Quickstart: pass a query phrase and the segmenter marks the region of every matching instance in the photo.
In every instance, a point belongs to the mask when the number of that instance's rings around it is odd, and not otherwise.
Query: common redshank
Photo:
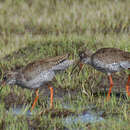
[[[107,100],[111,99],[110,98],[111,90],[113,86],[113,82],[111,74],[115,72],[118,72],[126,69],[130,69],[130,52],[128,52],[115,48],[102,48],[98,50],[94,53],[93,53],[89,50],[83,51],[79,53],[79,58],[80,56],[81,65],[79,66],[82,66],[82,63],[91,65],[93,67],[97,70],[98,70],[104,73],[107,73],[108,76],[110,81],[110,86],[109,91],[107,96]],[[128,80],[126,86],[126,91],[128,95],[129,97],[130,95],[129,87],[130,79],[130,75],[129,73]]]
[[[54,57],[52,58],[43,59],[38,61],[35,61],[31,63],[17,71],[8,73],[4,78],[4,83],[9,85],[12,86],[16,84],[17,85],[23,88],[35,89],[36,91],[36,95],[35,99],[31,108],[31,112],[33,110],[37,101],[39,97],[39,89],[37,88],[41,87],[48,86],[50,90],[50,108],[54,107],[53,106],[53,88],[50,84],[50,83],[53,79],[55,76],[56,72],[62,71],[66,69],[75,62],[73,61],[75,60],[68,60],[69,56],[67,53],[66,55]]]

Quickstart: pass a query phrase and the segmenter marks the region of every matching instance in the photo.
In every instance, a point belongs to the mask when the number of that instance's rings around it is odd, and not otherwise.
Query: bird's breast
[[[45,83],[52,81],[52,79],[53,79],[55,75],[54,71],[48,70],[49,71],[44,71],[40,73],[39,74],[34,76],[34,77],[29,80],[28,80],[25,78],[22,79],[19,83],[23,86],[27,88],[37,88],[43,86],[44,86]]]
[[[122,70],[122,68],[119,63],[114,63],[108,64],[99,60],[95,59],[94,58],[92,65],[94,68],[102,72],[109,73],[117,72]]]

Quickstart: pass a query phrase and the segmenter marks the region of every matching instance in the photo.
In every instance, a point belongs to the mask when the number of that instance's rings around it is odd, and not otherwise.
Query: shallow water
[[[81,129],[85,129],[83,128],[87,126],[84,126],[88,123],[94,123],[104,121],[105,119],[101,117],[102,113],[103,112],[94,112],[91,110],[87,110],[82,113],[77,115],[68,115],[67,117],[63,118],[61,118],[61,121],[64,126],[68,129],[72,129],[74,130]],[[33,116],[33,112],[30,111],[28,106],[20,107],[21,106],[17,107],[16,107],[9,110],[8,112],[11,113],[16,116],[19,115],[24,115],[28,117],[29,117]],[[68,108],[69,106],[67,105],[66,107]],[[43,116],[45,116],[44,113]],[[82,125],[79,125],[80,124]]]
[[[9,111],[8,112],[13,114],[14,115],[21,115],[32,116],[32,113],[29,109],[29,107],[24,106],[26,107],[22,107],[18,106],[20,107],[15,107],[13,108]]]
[[[63,119],[63,124],[67,125],[71,126],[69,125],[74,125],[75,123],[75,125],[79,123],[85,124],[89,123],[93,123],[105,120],[103,118],[97,115],[97,114],[90,111],[87,111],[83,114],[81,114],[77,116],[68,116],[67,118]]]

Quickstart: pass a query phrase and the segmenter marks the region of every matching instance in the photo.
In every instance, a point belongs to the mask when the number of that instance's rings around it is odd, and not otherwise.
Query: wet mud
[[[27,102],[26,95],[25,97],[24,93],[20,93],[19,95],[17,94],[13,91],[11,91],[11,92],[7,94],[4,98],[5,107],[8,111],[9,108],[11,108],[19,106],[27,105],[29,102],[28,100]]]
[[[57,108],[53,109],[47,109],[39,113],[41,116],[45,116],[44,115],[48,116],[48,114],[51,118],[60,117],[58,118],[64,117],[64,118],[71,115],[76,115],[76,112],[72,111],[73,110],[63,109],[65,108],[61,109],[55,109]]]

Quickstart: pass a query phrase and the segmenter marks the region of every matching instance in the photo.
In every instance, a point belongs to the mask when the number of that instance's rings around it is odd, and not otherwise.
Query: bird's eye
[[[81,59],[82,58],[84,57],[84,53],[82,52],[81,51],[79,55]]]
[[[3,80],[7,80],[7,77],[5,76],[4,75]]]

